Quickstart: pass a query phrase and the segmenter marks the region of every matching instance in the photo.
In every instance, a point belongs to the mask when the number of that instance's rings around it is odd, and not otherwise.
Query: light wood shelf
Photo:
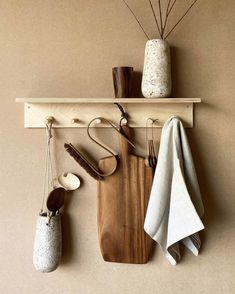
[[[53,126],[57,128],[72,128],[77,127],[84,128],[94,118],[100,116],[110,120],[115,123],[118,123],[120,116],[120,111],[114,103],[120,103],[129,114],[129,125],[132,127],[145,127],[147,118],[158,119],[159,123],[154,126],[157,127],[162,127],[165,121],[170,117],[174,115],[179,117],[183,122],[186,127],[193,127],[193,113],[194,103],[201,103],[201,98],[116,98],[16,98],[16,102],[24,103],[24,126],[27,128],[41,128],[45,127],[45,119],[48,115],[54,117],[55,121]],[[73,119],[78,119],[78,124],[71,123]],[[109,127],[106,125],[100,124],[96,127]]]
[[[103,104],[104,103],[126,103],[130,104],[134,103],[137,104],[141,103],[142,104],[169,103],[201,103],[201,98],[16,98],[16,102],[27,103],[79,103],[79,104],[83,103],[88,104],[99,103]]]

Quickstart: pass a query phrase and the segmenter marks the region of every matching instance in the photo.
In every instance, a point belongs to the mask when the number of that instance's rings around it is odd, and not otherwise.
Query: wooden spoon
[[[58,176],[58,177],[53,179],[52,184],[53,187],[56,188],[60,187],[65,188],[66,191],[71,191],[75,190],[79,188],[81,184],[79,177],[72,173],[64,173]]]
[[[64,173],[58,177],[58,181],[60,185],[66,189],[68,191],[70,191],[75,190],[79,188],[81,183],[79,177],[71,173]]]
[[[47,201],[47,206],[48,210],[54,213],[56,213],[64,204],[65,192],[67,191],[64,188],[60,187],[52,190],[49,195]]]

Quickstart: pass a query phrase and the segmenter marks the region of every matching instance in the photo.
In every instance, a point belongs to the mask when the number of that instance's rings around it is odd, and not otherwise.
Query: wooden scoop
[[[48,210],[54,213],[56,213],[64,204],[65,194],[66,190],[64,188],[60,187],[52,190],[49,195],[47,201],[47,206]]]
[[[64,173],[60,175],[59,174],[58,178],[54,178],[52,182],[52,184],[54,188],[58,188],[60,187],[65,188],[66,191],[71,191],[75,190],[79,188],[81,184],[81,182],[78,176],[72,173]]]
[[[79,188],[81,183],[79,177],[71,173],[64,173],[58,177],[58,181],[67,191],[71,191],[75,190]]]

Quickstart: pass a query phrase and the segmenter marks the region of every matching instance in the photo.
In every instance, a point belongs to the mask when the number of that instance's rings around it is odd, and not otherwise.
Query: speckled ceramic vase
[[[170,49],[169,44],[165,41],[161,39],[155,39],[147,41],[145,49],[145,53],[143,73],[142,82],[142,93],[144,97],[149,98],[165,98],[170,96],[171,92],[171,70],[170,53]]]
[[[62,251],[62,244],[61,221],[61,216],[62,215],[58,214],[53,216],[49,219],[49,217],[43,215],[39,215],[36,226],[36,231],[34,243],[33,262],[35,269],[41,272],[45,272],[47,273],[55,270],[58,266],[60,262]]]

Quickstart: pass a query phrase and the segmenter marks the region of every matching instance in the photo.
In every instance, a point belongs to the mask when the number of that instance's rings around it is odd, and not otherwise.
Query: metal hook
[[[111,151],[96,140],[91,136],[90,131],[91,124],[95,121],[99,122],[99,123],[103,122],[107,123],[125,139],[132,147],[136,148],[134,144],[119,130],[117,126],[116,126],[110,121],[109,120],[102,117],[97,117],[93,119],[92,119],[88,125],[87,129],[87,133],[90,139],[100,146],[101,147],[107,151],[113,154],[112,151]]]
[[[151,138],[153,141],[153,127],[154,123],[160,122],[159,121],[159,119],[157,119],[147,118],[146,123],[146,140],[148,140],[148,122],[151,121]]]
[[[145,160],[145,162],[146,166],[155,167],[157,163],[157,159],[155,153],[154,146],[154,142],[153,127],[154,123],[160,121],[157,119],[148,118],[146,121],[146,140],[147,154]],[[148,130],[149,129],[148,124],[149,121],[151,121],[151,137],[150,139]]]

